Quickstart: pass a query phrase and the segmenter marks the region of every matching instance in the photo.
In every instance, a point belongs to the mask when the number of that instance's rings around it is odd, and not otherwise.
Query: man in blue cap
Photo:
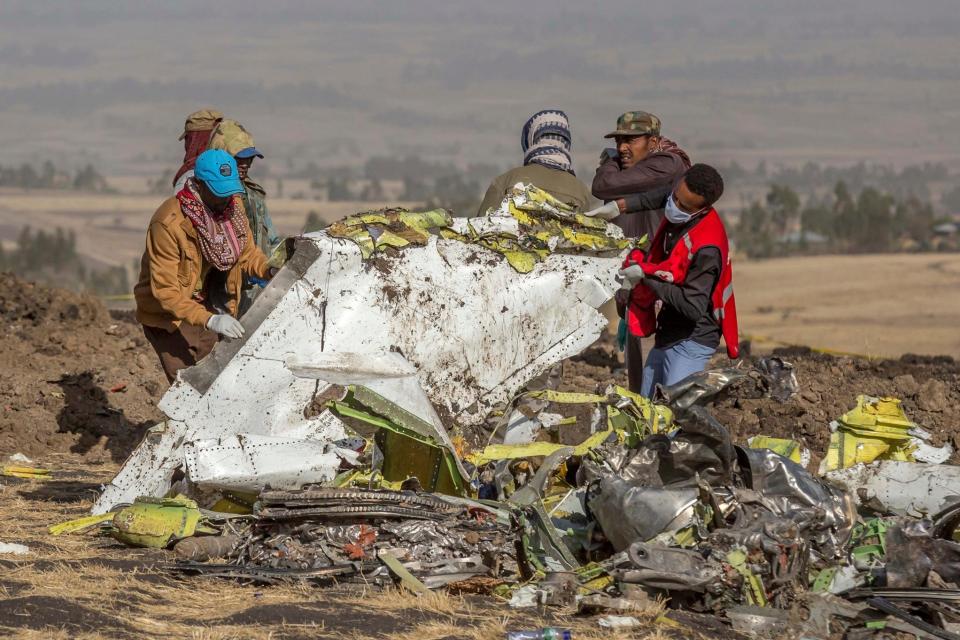
[[[209,149],[221,149],[233,156],[237,163],[239,176],[245,190],[241,196],[249,225],[253,242],[265,255],[270,256],[281,240],[275,229],[267,208],[265,189],[249,178],[249,170],[255,159],[265,157],[256,147],[252,136],[238,121],[226,119],[218,123],[210,138]],[[261,287],[258,283],[248,280],[244,285],[240,306],[241,315],[247,310]]]
[[[208,354],[220,336],[241,339],[245,328],[236,318],[245,274],[267,280],[272,274],[265,255],[253,242],[240,194],[245,193],[235,159],[224,150],[206,150],[197,159],[193,174],[177,194],[162,203],[149,223],[139,279],[134,289],[137,319],[143,324],[145,336],[157,352],[168,380],[172,383],[180,369],[191,366]]]

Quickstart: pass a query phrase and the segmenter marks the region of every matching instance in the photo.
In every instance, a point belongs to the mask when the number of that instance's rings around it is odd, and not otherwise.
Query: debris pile
[[[514,607],[563,607],[599,617],[605,628],[628,628],[651,602],[720,619],[736,631],[766,637],[790,634],[824,639],[842,631],[860,638],[889,630],[950,639],[960,623],[960,490],[951,445],[910,421],[897,399],[864,395],[822,424],[822,449],[790,432],[752,431],[749,445],[725,424],[724,412],[754,401],[786,406],[809,391],[793,365],[776,355],[694,375],[647,400],[613,383],[596,390],[560,391],[555,365],[592,344],[606,323],[596,309],[611,297],[623,238],[616,229],[562,209],[533,187],[520,186],[488,217],[455,223],[443,211],[362,213],[300,240],[286,265],[244,316],[245,339],[219,344],[208,359],[182,373],[160,403],[168,419],[153,428],[97,502],[92,516],[54,528],[57,534],[97,527],[129,545],[174,548],[176,571],[268,583],[289,581],[397,584],[415,593],[446,588],[493,594]]]

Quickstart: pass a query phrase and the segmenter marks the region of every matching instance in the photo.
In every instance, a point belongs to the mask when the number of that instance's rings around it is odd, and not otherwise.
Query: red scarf
[[[184,187],[176,196],[180,204],[182,212],[191,220],[198,234],[202,256],[206,260],[220,271],[228,271],[236,264],[247,242],[247,230],[246,217],[241,205],[241,201],[238,195],[233,196],[223,212],[215,214],[201,201],[195,178],[188,178]]]
[[[193,170],[197,158],[202,152],[206,150],[213,130],[191,131],[185,132],[184,143],[185,153],[183,162],[180,168],[174,176],[173,183],[175,185],[182,175],[189,170]]]

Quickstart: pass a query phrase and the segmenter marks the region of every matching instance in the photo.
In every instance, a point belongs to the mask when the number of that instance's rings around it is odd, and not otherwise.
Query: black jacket
[[[666,348],[685,340],[692,340],[707,347],[718,348],[721,337],[721,328],[713,318],[711,297],[722,269],[722,261],[720,250],[714,247],[704,247],[695,253],[683,284],[666,283],[652,278],[646,279],[645,284],[664,302],[657,319],[655,347]],[[683,225],[669,223],[664,238],[664,250],[667,255],[672,251],[677,241],[705,217],[701,215]]]

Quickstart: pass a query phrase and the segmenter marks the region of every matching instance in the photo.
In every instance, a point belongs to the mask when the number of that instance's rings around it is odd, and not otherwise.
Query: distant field
[[[26,192],[19,190],[0,190],[0,241],[7,245],[13,242],[23,225],[29,225],[36,229],[54,230],[58,226],[76,231],[79,252],[102,264],[128,266],[142,255],[146,224],[165,196],[141,194],[133,195],[116,194],[108,195],[73,193],[60,191]],[[355,212],[379,208],[387,204],[374,202],[328,202],[309,199],[271,198],[268,201],[271,215],[280,233],[292,235],[300,232],[310,211],[316,211],[323,221],[332,221]],[[412,203],[388,203],[392,205],[413,207]]]
[[[960,355],[960,254],[902,254],[892,255],[839,256],[792,258],[763,261],[740,261],[735,263],[736,296],[742,333],[756,336],[757,347],[771,347],[778,342],[807,345],[874,356],[896,356],[904,353]]]

